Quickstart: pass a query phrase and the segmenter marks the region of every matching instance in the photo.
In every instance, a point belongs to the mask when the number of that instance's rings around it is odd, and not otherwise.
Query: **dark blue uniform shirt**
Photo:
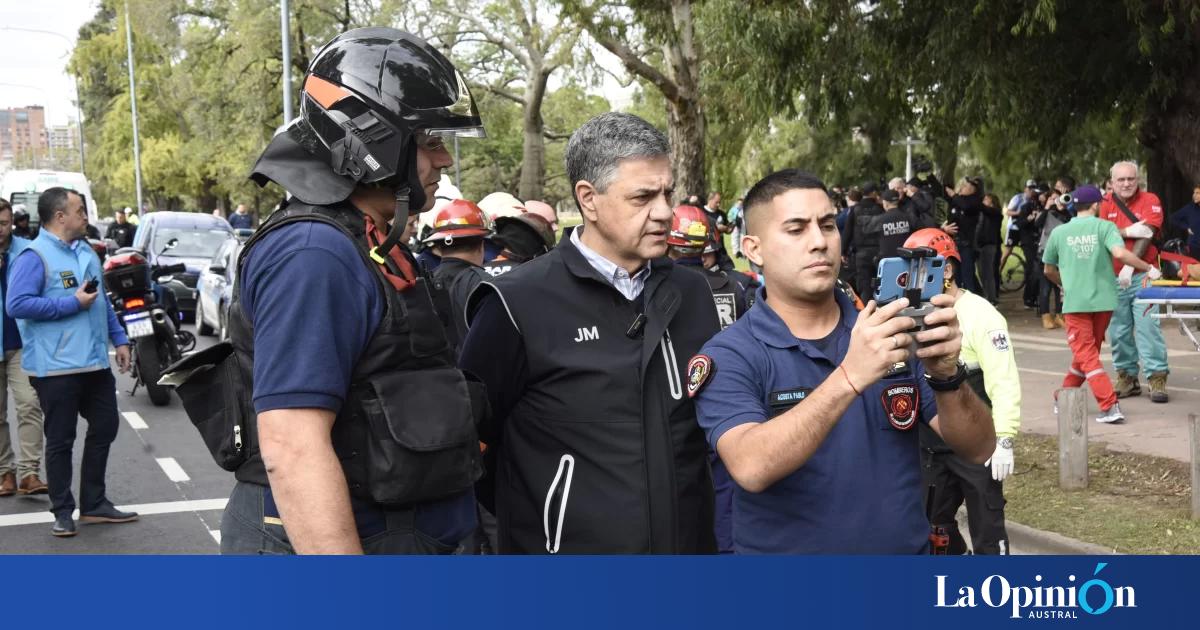
[[[920,457],[916,421],[928,422],[937,414],[934,397],[923,377],[923,368],[917,364],[868,387],[851,405],[804,466],[756,495],[736,486],[733,505],[733,538],[736,553],[824,553],[913,554],[926,552],[929,530],[923,507]],[[850,299],[835,291],[842,317],[831,336],[818,341],[830,351],[828,355],[813,341],[797,339],[766,301],[765,288],[760,288],[756,307],[708,342],[700,352],[712,359],[713,371],[696,396],[697,417],[713,449],[725,431],[742,424],[765,422],[797,405],[835,371],[847,352],[851,331],[858,315]],[[910,405],[916,417],[904,430],[896,429],[886,409],[884,405]]]
[[[349,388],[353,369],[382,319],[385,299],[377,279],[367,269],[353,243],[334,227],[315,222],[301,222],[275,229],[251,249],[242,270],[241,301],[254,329],[254,403],[257,414],[276,409],[316,408],[339,412]],[[469,492],[420,506],[414,519],[418,530],[454,546],[475,528],[474,494]],[[378,506],[356,499],[352,501],[360,536],[371,536],[384,528],[384,517]]]

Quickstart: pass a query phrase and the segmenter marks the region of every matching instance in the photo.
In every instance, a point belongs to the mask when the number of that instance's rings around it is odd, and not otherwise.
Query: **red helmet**
[[[928,247],[936,251],[938,255],[948,259],[953,259],[961,265],[962,260],[954,241],[947,233],[937,228],[924,228],[911,234],[903,244],[905,248]]]
[[[491,223],[481,209],[473,202],[463,199],[458,199],[450,202],[438,212],[434,221],[432,232],[422,241],[428,244],[435,244],[439,242],[449,245],[457,238],[485,237],[492,233]]]
[[[710,227],[707,216],[699,207],[688,205],[680,205],[673,210],[672,226],[667,241],[668,245],[680,248],[695,249],[697,254],[701,252],[710,239]]]

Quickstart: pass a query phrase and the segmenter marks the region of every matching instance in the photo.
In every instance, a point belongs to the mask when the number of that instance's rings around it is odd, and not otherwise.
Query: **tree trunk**
[[[530,69],[525,95],[525,103],[523,115],[523,155],[517,196],[522,200],[541,200],[544,186],[545,156],[544,120],[541,112],[549,74],[539,67]]]
[[[704,200],[708,194],[706,178],[706,121],[700,94],[700,52],[694,37],[694,22],[691,0],[672,0],[671,15],[674,29],[670,39],[663,48],[669,75],[677,87],[675,98],[668,97],[668,114],[669,138],[672,149],[676,191],[681,196],[696,194]]]
[[[709,192],[706,188],[705,155],[705,119],[699,103],[689,99],[680,99],[675,102],[668,101],[668,132],[671,148],[677,198],[683,198],[691,194],[700,195],[703,201]]]

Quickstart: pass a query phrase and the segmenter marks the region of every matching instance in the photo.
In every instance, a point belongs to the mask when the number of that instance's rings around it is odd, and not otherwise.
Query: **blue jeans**
[[[1113,361],[1115,370],[1137,376],[1139,372],[1139,360],[1146,374],[1168,373],[1167,350],[1158,319],[1152,317],[1160,311],[1157,305],[1150,308],[1133,304],[1145,273],[1135,273],[1128,289],[1118,289],[1118,303],[1107,332],[1107,337],[1113,348]]]
[[[239,481],[232,492],[223,514],[221,524],[221,553],[225,555],[292,555],[296,553],[273,504],[266,496],[266,487]],[[361,539],[365,554],[445,555],[458,552],[462,548],[447,545],[416,529],[413,524],[415,509],[380,511],[387,525],[379,532]]]
[[[956,240],[956,245],[962,260],[961,270],[962,268],[961,278],[957,279],[961,287],[966,290],[979,294],[976,278],[976,265],[977,253],[972,243],[966,241]]]

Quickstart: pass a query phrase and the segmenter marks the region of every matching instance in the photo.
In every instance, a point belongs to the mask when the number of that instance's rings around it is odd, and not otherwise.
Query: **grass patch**
[[[1190,520],[1190,470],[1186,464],[1170,459],[1140,454],[1109,451],[1103,442],[1089,445],[1089,488],[1081,491],[1066,491],[1058,488],[1058,454],[1056,437],[1022,433],[1016,444],[1017,472],[1005,481],[1006,517],[1023,524],[1107,547],[1126,554],[1200,554],[1200,520]]]

